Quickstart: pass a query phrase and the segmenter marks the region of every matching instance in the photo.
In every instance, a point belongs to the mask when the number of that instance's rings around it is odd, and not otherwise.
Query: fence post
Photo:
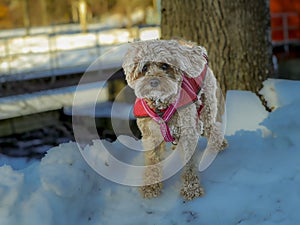
[[[8,75],[11,75],[12,73],[11,64],[10,60],[11,62],[11,58],[9,50],[9,39],[7,38],[5,38],[5,57],[3,57],[7,59],[8,69]]]
[[[29,35],[30,32],[29,31],[31,24],[29,12],[29,4],[28,0],[24,0],[23,11],[23,16],[24,26],[26,30],[26,35]]]
[[[288,15],[287,13],[283,13],[282,15],[283,25],[283,30],[284,46],[285,52],[287,52],[288,54],[289,50],[289,44],[288,46],[289,38],[289,30],[288,19]]]
[[[83,33],[86,33],[87,31],[87,5],[85,0],[79,0],[79,16],[81,29]]]

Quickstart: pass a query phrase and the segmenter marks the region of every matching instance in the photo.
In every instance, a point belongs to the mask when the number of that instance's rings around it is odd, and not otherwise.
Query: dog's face
[[[129,47],[127,51],[122,65],[125,73],[128,85],[135,90],[136,96],[155,103],[154,105],[165,105],[169,102],[173,102],[179,92],[181,86],[183,71],[186,76],[191,78],[199,76],[199,75],[204,68],[207,61],[203,55],[206,55],[206,51],[203,47],[187,42],[172,40],[152,40],[148,41],[141,41],[132,43]],[[164,104],[156,104],[162,102]]]
[[[131,80],[130,85],[134,89],[135,93],[138,98],[143,98],[158,103],[162,103],[170,101],[175,96],[179,93],[180,88],[182,80],[182,72],[177,68],[166,63],[154,62],[142,62],[135,66],[134,75],[135,79]]]

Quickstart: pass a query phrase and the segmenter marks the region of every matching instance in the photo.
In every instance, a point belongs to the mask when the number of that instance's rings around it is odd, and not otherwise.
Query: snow
[[[295,101],[300,99],[300,93],[299,89],[300,81],[294,81],[281,79],[269,79],[263,82],[264,86],[260,93],[264,96],[268,103],[268,107],[272,107],[275,109],[282,106],[292,103]]]
[[[243,92],[231,90],[232,91],[228,91],[226,96],[227,120],[228,120],[226,128],[226,135],[233,135],[236,131],[241,130],[248,130],[254,131],[258,129],[264,130],[264,127],[260,125],[261,121],[268,117],[268,112],[266,112],[263,106],[260,101],[254,93],[247,91],[243,91]]]
[[[50,90],[42,91],[21,95],[5,97],[0,98],[0,119],[6,119],[26,115],[53,110],[55,110],[72,105],[75,93],[76,93],[78,99],[84,99],[85,104],[89,102],[89,98],[86,96],[98,96],[99,87],[105,86],[105,82],[93,82],[95,83],[84,84]],[[107,95],[106,86],[97,100],[97,101],[102,102],[107,99]]]
[[[261,92],[275,109],[272,113],[265,112],[254,94],[242,91],[229,91],[227,95],[227,107],[228,123],[227,138],[230,146],[227,150],[219,154],[216,159],[208,169],[201,173],[202,183],[206,191],[205,196],[190,202],[184,202],[179,195],[180,183],[179,173],[165,181],[162,195],[156,199],[146,200],[141,198],[136,187],[121,185],[113,182],[97,174],[87,163],[83,158],[76,143],[66,143],[51,149],[42,160],[31,163],[26,167],[12,169],[12,165],[4,165],[1,160],[0,175],[0,225],[36,225],[40,224],[51,225],[59,225],[72,224],[81,225],[92,224],[127,225],[144,224],[148,225],[199,224],[228,224],[251,225],[255,224],[266,225],[291,225],[298,224],[300,220],[298,209],[300,202],[300,145],[299,141],[300,131],[299,113],[300,109],[300,82],[272,79],[264,82],[264,87]],[[133,156],[126,144],[135,145],[141,144],[128,139],[124,136],[113,143],[101,142],[107,149],[119,159],[128,163],[137,161],[141,156]],[[94,154],[102,160],[106,157],[101,146],[97,140],[86,149],[95,149]],[[199,150],[204,149],[204,139],[199,142]]]
[[[0,165],[7,165],[5,164],[12,166],[10,167],[16,170],[20,170],[23,169],[27,167],[31,164],[37,161],[35,160],[37,159],[32,159],[21,157],[16,158],[14,157],[7,156],[3,154],[0,153]]]

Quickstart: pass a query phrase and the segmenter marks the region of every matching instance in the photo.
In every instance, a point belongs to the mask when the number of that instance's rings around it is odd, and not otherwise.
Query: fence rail
[[[271,19],[272,37],[273,45],[283,45],[286,52],[289,52],[289,45],[293,43],[300,43],[300,17],[299,13],[293,12],[284,12],[280,13],[271,13]]]
[[[160,34],[159,27],[135,27],[130,30],[126,29],[93,30],[87,33],[71,32],[73,33],[53,33],[43,34],[39,33],[28,36],[10,36],[0,38],[0,83],[17,80],[29,79],[67,74],[76,72],[77,73],[84,72],[89,65],[103,53],[115,47],[119,44],[126,43],[136,39],[146,40],[147,39],[159,38]]]
[[[22,80],[45,77],[84,72],[89,65],[102,54],[112,48],[119,44],[126,43],[136,39],[146,40],[160,37],[160,29],[158,26],[136,27],[130,30],[124,29],[108,29],[100,28],[94,25],[90,28],[88,33],[80,33],[80,29],[75,25],[64,25],[60,26],[56,26],[33,29],[30,33],[30,37],[25,35],[24,29],[18,29],[11,31],[0,31],[0,84],[9,81]],[[298,13],[290,12],[285,13],[271,13],[272,23],[272,36],[273,46],[282,45],[288,53],[290,43],[300,43],[300,18]]]

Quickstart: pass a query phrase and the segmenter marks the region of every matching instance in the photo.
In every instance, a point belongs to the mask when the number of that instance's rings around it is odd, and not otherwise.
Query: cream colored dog
[[[208,65],[207,53],[205,49],[190,42],[175,40],[152,40],[131,43],[127,53],[124,58],[123,66],[128,84],[134,91],[137,98],[134,108],[134,113],[137,118],[137,123],[142,135],[142,140],[145,151],[145,165],[153,165],[145,170],[144,177],[145,185],[140,188],[143,197],[148,198],[156,197],[161,193],[162,185],[162,167],[160,163],[163,158],[163,154],[166,142],[172,142],[175,150],[183,153],[183,162],[185,166],[183,174],[183,185],[180,194],[187,200],[191,200],[204,194],[203,188],[201,187],[193,155],[199,138],[202,134],[208,138],[207,145],[199,165],[199,171],[206,169],[220,150],[224,149],[227,145],[222,130],[221,118],[224,108],[219,106],[217,81]]]

